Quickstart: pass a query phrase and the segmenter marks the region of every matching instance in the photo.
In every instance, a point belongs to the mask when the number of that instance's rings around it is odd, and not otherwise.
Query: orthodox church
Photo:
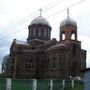
[[[65,20],[62,21],[59,27],[60,27],[59,33],[60,31],[59,38],[60,38],[58,42],[55,38],[51,39],[51,31],[52,29],[48,21],[44,17],[40,16],[36,17],[38,18],[33,19],[28,27],[28,37],[26,42],[14,39],[10,48],[10,52],[8,64],[8,69],[7,76],[10,77],[14,78],[33,79],[69,79],[70,77],[74,77],[82,75],[81,74],[80,70],[86,68],[86,50],[82,49],[81,46],[81,40],[80,42],[77,38],[77,25],[76,21],[75,21],[68,16]]]

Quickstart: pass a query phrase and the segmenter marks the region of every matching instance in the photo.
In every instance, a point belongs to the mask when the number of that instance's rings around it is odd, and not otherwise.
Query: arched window
[[[11,66],[11,76],[13,73],[13,66]]]
[[[32,30],[30,28],[30,32],[29,33],[31,37],[32,34]]]
[[[39,37],[41,34],[41,29],[39,27],[38,32]]]
[[[47,62],[49,63],[49,58],[47,58]]]
[[[55,58],[54,56],[53,58],[53,62],[52,67],[55,68],[56,67]]]
[[[76,31],[72,30],[71,33],[71,38],[72,40],[76,40],[77,38],[77,36]]]
[[[33,31],[33,35],[36,35],[36,29],[34,27]]]
[[[27,69],[32,68],[32,59],[26,59],[25,64],[25,68]]]
[[[44,28],[44,36],[46,36],[47,32],[46,28],[45,30]]]
[[[74,32],[71,36],[71,39],[74,40],[75,40],[75,34]]]
[[[50,37],[50,31],[48,29],[48,37]]]
[[[73,48],[73,55],[77,54],[76,53],[76,45],[74,43]]]
[[[63,32],[62,36],[62,40],[65,40],[65,34]]]
[[[59,32],[62,33],[60,35],[60,39],[63,40],[65,40],[65,32],[63,31]]]

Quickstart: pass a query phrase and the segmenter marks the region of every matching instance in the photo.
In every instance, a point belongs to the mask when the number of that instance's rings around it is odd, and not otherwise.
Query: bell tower
[[[59,35],[60,41],[60,43],[62,43],[66,45],[67,46],[66,49],[66,53],[65,51],[66,58],[65,56],[66,60],[63,64],[65,64],[66,68],[68,72],[68,76],[74,77],[79,76],[80,76],[81,72],[80,71],[81,69],[86,67],[86,51],[82,49],[81,48],[81,41],[78,41],[77,38],[77,25],[76,21],[75,21],[69,17],[69,11],[67,8],[67,18],[61,22],[60,27],[60,35],[59,33],[60,37]]]
[[[69,17],[69,10],[67,8],[67,15],[68,15],[66,19],[61,22],[60,27],[60,41],[69,39],[70,41],[70,39],[77,40],[77,24],[74,20]]]

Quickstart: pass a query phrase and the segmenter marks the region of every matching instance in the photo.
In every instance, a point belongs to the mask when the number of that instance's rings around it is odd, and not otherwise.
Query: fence
[[[5,90],[5,86],[6,84],[5,79],[0,79],[0,90]]]
[[[9,78],[5,79],[0,79],[0,90],[83,90],[83,83],[81,81],[67,80],[41,80],[31,79],[33,80],[29,79],[31,80],[27,79],[29,80],[21,79],[12,79]]]

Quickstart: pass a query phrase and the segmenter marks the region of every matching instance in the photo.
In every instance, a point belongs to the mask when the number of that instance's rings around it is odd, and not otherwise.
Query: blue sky
[[[49,22],[52,28],[51,38],[57,38],[58,41],[59,36],[59,32],[60,22],[66,18],[67,17],[67,13],[66,10],[69,6],[70,12],[70,17],[74,19],[77,23],[78,27],[78,40],[81,41],[82,41],[82,48],[86,50],[87,50],[87,67],[90,67],[90,8],[90,0],[0,0],[0,67],[1,65],[2,59],[5,55],[9,54],[9,50],[12,42],[14,38],[20,40],[26,41],[26,40],[28,36],[28,26],[30,23],[34,18],[39,16],[39,13],[40,15],[39,9],[42,8],[42,16],[46,18]],[[82,3],[79,2],[83,1],[82,2]],[[71,6],[73,7],[70,7]]]

